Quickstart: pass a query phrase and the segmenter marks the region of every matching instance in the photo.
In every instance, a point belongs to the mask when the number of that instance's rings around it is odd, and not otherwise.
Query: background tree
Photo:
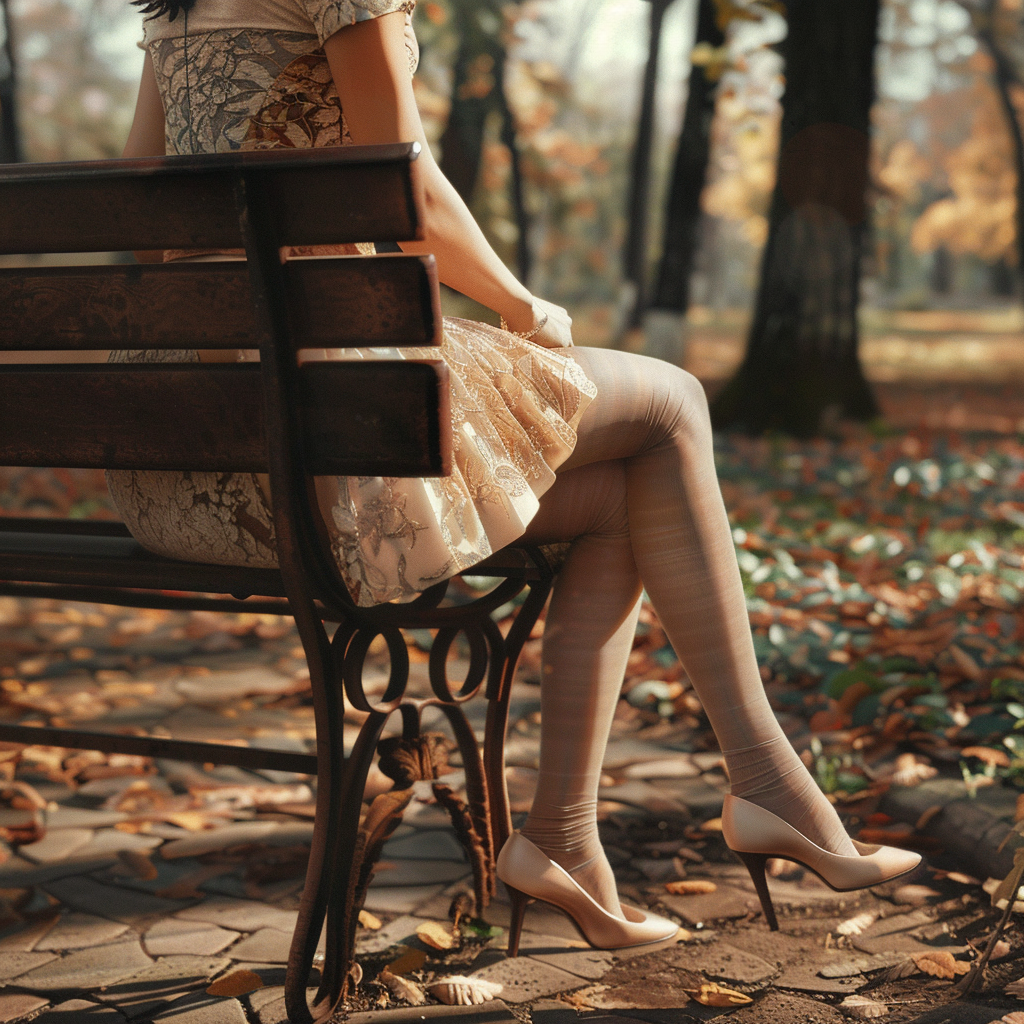
[[[878,408],[859,364],[857,311],[868,177],[870,112],[874,94],[874,57],[879,0],[824,4],[811,0],[791,0],[787,5],[788,34],[783,44],[786,80],[778,166],[754,317],[743,364],[711,405],[714,425],[758,434],[770,428],[805,437],[817,433],[828,420],[843,417],[865,420],[877,415]]]
[[[448,122],[441,137],[441,168],[467,204],[471,203],[479,176],[488,119],[496,115],[500,123],[500,140],[507,147],[511,161],[510,185],[514,217],[518,228],[517,261],[520,278],[526,280],[530,267],[528,239],[528,221],[523,195],[522,176],[513,116],[505,95],[506,46],[503,36],[505,21],[499,0],[448,0],[459,39],[452,70],[453,82]]]
[[[9,0],[0,0],[0,74],[0,163],[18,162],[22,159],[22,155],[15,100],[15,60],[12,21],[9,8]]]
[[[713,0],[698,0],[695,38],[687,97],[681,129],[674,158],[665,215],[662,253],[649,308],[685,314],[689,305],[690,281],[701,213],[701,194],[704,186],[710,152],[712,124],[715,112],[715,93],[725,58],[723,54],[727,21],[719,16],[720,6]]]

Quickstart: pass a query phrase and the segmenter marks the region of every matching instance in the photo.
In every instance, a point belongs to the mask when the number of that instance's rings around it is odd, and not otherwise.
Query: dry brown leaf
[[[428,986],[428,992],[447,1005],[477,1005],[494,1000],[503,989],[501,984],[481,978],[473,978],[462,976],[453,976],[441,979]]]
[[[427,921],[417,927],[416,932],[417,937],[428,946],[441,951],[451,950],[456,944],[456,938],[446,925],[433,921]]]
[[[916,905],[922,904],[941,895],[939,892],[927,886],[918,884],[908,884],[897,887],[892,894],[892,899],[897,903]]]
[[[212,827],[213,823],[208,815],[194,811],[182,811],[169,813],[163,816],[168,822],[191,831],[201,831]]]
[[[753,1003],[752,997],[714,982],[702,982],[698,988],[683,990],[694,1000],[706,1006],[721,1007],[731,1007]]]
[[[919,817],[914,825],[915,831],[923,831],[931,821],[940,813],[945,809],[942,804],[936,804],[927,808]]]
[[[877,913],[866,912],[848,919],[840,923],[835,930],[839,935],[850,936],[859,935],[879,917]]]
[[[1007,984],[1004,988],[1004,994],[1013,996],[1019,999],[1024,999],[1024,978],[1020,978]]]
[[[382,926],[382,922],[374,915],[365,909],[359,911],[358,918],[359,925],[370,930],[379,930]]]
[[[120,850],[117,855],[119,862],[136,877],[142,880],[150,881],[158,877],[158,870],[150,858],[149,854],[136,850]]]
[[[974,877],[958,871],[950,871],[944,876],[948,880],[959,884],[979,886],[982,884],[980,880]]]
[[[717,891],[717,885],[711,881],[699,879],[683,879],[664,883],[665,890],[669,893],[677,895],[690,894],[705,894]]]
[[[707,832],[722,832],[722,817],[715,817],[707,820],[700,824],[700,830]]]
[[[950,981],[958,975],[967,973],[970,969],[970,964],[955,960],[951,953],[944,951],[930,951],[915,954],[911,957],[918,969],[930,975]]]
[[[1024,1012],[1018,1011],[1011,1011],[1003,1016],[997,1024],[1024,1024]]]
[[[363,971],[362,967],[358,962],[354,962],[349,970],[348,975],[352,982],[354,987],[358,988],[363,979]]]
[[[981,746],[971,746],[961,749],[961,756],[970,756],[975,757],[987,764],[993,765],[999,767],[1008,767],[1010,763],[1010,759],[1007,752],[993,748]]]
[[[213,982],[206,990],[207,995],[222,997],[238,997],[255,991],[263,987],[263,982],[259,975],[249,969],[239,969]]]
[[[426,1002],[426,998],[419,986],[405,978],[391,973],[385,968],[378,974],[378,980],[387,987],[393,996],[403,1000],[413,1006],[420,1006]]]
[[[890,982],[902,979],[913,975],[919,973],[919,969],[917,964],[913,958],[908,958],[890,967],[886,973],[885,980]]]
[[[403,951],[396,960],[386,966],[386,970],[395,975],[404,975],[421,969],[426,962],[426,953],[421,949],[410,947],[401,947]]]
[[[839,1005],[839,1009],[847,1016],[857,1019],[867,1019],[881,1017],[889,1013],[887,1005],[864,996],[852,994],[844,999]]]

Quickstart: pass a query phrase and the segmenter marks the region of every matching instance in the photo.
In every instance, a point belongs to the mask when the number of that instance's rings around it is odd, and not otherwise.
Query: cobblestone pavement
[[[976,881],[963,874],[923,870],[900,886],[858,894],[836,894],[793,866],[781,865],[771,884],[783,930],[767,932],[749,879],[723,848],[716,822],[726,781],[715,753],[689,751],[687,732],[656,727],[642,733],[617,731],[609,748],[601,804],[602,834],[625,897],[675,917],[684,929],[672,948],[641,956],[591,950],[561,913],[536,905],[528,911],[521,957],[504,956],[508,908],[501,895],[443,954],[416,934],[429,921],[450,927],[449,912],[460,893],[470,891],[468,865],[443,813],[424,786],[386,847],[367,900],[358,944],[363,980],[353,1004],[352,1021],[446,1018],[562,1024],[583,1015],[606,1024],[689,1022],[728,1012],[738,1022],[839,1021],[841,1000],[858,992],[888,1006],[888,1019],[988,1023],[1020,1005],[1000,989],[1020,972],[1021,942],[1014,931],[982,997],[950,1005],[953,968],[922,969],[914,955],[945,953],[966,964],[991,930],[994,915]],[[284,1020],[283,974],[311,832],[314,778],[40,748],[0,749],[5,798],[0,813],[0,1023],[33,1017],[41,1023],[277,1024]],[[287,620],[256,616],[218,616],[0,601],[3,713],[9,719],[103,728],[123,728],[307,750],[313,731],[301,650]],[[521,814],[530,802],[538,743],[537,652],[529,648],[514,695],[507,759],[513,810]],[[431,985],[455,974],[500,984],[497,1000],[480,1007],[439,1006]],[[425,653],[413,646],[414,687],[425,685]],[[468,706],[474,726],[483,727],[483,699]],[[388,780],[374,770],[369,788],[382,792]],[[673,880],[697,891],[672,894],[665,887]],[[385,985],[381,969],[406,982]]]

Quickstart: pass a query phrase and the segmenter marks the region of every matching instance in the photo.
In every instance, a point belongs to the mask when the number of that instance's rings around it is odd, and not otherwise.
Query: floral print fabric
[[[570,354],[548,350],[491,326],[445,317],[441,348],[329,350],[318,353],[319,359],[443,359],[449,368],[453,433],[453,471],[450,477],[418,479],[346,477],[316,478],[317,499],[338,568],[355,602],[362,607],[407,598],[469,567],[521,536],[555,478],[554,472],[575,448],[577,423],[597,391]],[[253,29],[221,29],[183,38],[156,38],[149,45],[166,111],[166,141],[168,153],[216,152],[289,147],[327,147],[350,143],[340,104],[320,42],[344,25],[410,6],[390,0],[309,0],[307,5],[318,35]],[[266,478],[253,474],[193,472],[113,471],[106,474],[110,492],[132,534],[148,549],[167,557],[225,565],[276,566],[275,537]],[[112,358],[129,361],[198,361],[198,352],[117,352]],[[372,244],[291,251],[292,256],[372,252]],[[165,259],[211,258],[208,252],[165,253]]]

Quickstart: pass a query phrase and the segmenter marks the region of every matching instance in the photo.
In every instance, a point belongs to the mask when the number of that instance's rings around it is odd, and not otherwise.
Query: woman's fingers
[[[560,348],[571,347],[573,343],[571,332],[572,319],[564,308],[542,299],[534,299],[534,306],[542,315],[547,314],[547,320],[541,329],[532,340],[536,343],[549,348]]]

